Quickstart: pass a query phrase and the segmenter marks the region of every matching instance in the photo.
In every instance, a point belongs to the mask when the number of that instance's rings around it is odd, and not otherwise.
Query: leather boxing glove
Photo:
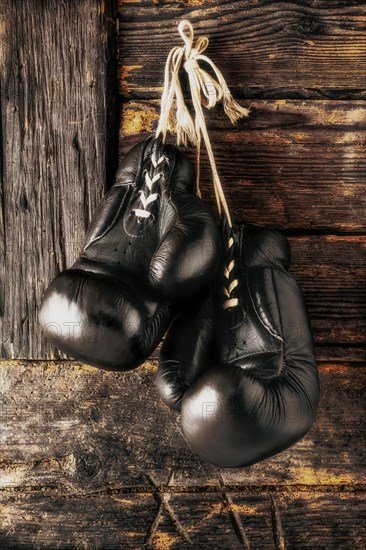
[[[181,399],[181,422],[184,435],[191,448],[207,461],[222,467],[248,466],[283,450],[301,438],[309,429],[315,417],[319,396],[319,383],[310,326],[302,294],[296,282],[288,272],[290,253],[286,238],[277,232],[252,226],[238,225],[224,232],[228,251],[224,254],[224,265],[213,292],[215,306],[214,321],[211,325],[211,335],[204,329],[203,341],[214,350],[200,350],[201,333],[184,356],[172,343],[180,341],[178,319],[171,326],[162,350],[163,358],[159,366],[159,377],[166,383],[157,385],[162,395],[178,395]],[[187,368],[186,374],[173,377],[174,364],[179,371]],[[204,358],[198,370],[195,357]],[[166,375],[167,365],[171,371]],[[189,388],[185,387],[192,378]]]
[[[213,361],[213,351],[214,309],[213,298],[209,287],[199,295],[190,300],[174,321],[168,332],[159,354],[159,362],[156,383],[159,394],[164,403],[174,410],[180,410],[182,398],[185,392],[193,382]]]
[[[216,271],[220,260],[220,236],[214,220],[201,200],[194,193],[195,180],[193,167],[185,155],[173,146],[163,144],[161,140],[151,136],[131,150],[120,164],[115,183],[104,198],[95,215],[87,234],[86,243],[80,257],[71,268],[58,275],[50,284],[45,294],[40,312],[40,321],[46,337],[66,354],[95,366],[111,370],[129,370],[141,364],[155,349],[172,320],[173,308],[180,300],[197,292]]]

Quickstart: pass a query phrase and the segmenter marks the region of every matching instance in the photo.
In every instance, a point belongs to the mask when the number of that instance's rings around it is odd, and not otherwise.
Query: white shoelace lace
[[[144,190],[140,190],[140,200],[143,208],[137,208],[132,211],[138,219],[146,219],[151,216],[151,212],[146,208],[151,204],[156,201],[159,196],[158,193],[153,193],[153,187],[156,182],[160,180],[162,174],[159,172],[151,177],[146,169],[145,174],[145,182],[148,192],[146,195]],[[151,156],[151,161],[154,168],[155,169],[165,161],[168,159],[163,155],[158,159],[156,159],[155,153]]]
[[[229,263],[224,269],[224,274],[226,281],[227,286],[224,286],[223,289],[224,295],[228,298],[223,305],[224,309],[232,308],[238,305],[238,299],[232,297],[232,293],[239,283],[237,279],[231,280],[233,270],[235,266],[235,262],[233,258]],[[229,252],[234,244],[234,238],[230,237],[227,244],[227,249]]]

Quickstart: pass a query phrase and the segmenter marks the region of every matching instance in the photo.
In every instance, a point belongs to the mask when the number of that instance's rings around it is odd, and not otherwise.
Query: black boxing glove
[[[168,332],[160,351],[156,381],[158,392],[161,398],[170,408],[179,411],[181,407],[181,401],[184,394],[193,382],[208,366],[213,364],[213,350],[214,310],[213,297],[208,287],[204,291],[190,300],[174,321]]]
[[[155,349],[173,318],[173,306],[199,290],[216,271],[220,256],[220,236],[215,223],[202,201],[194,193],[195,180],[193,167],[187,157],[176,148],[165,144],[151,136],[132,149],[120,164],[115,183],[98,208],[87,234],[85,247],[80,257],[71,268],[58,275],[50,284],[45,294],[40,312],[40,322],[47,338],[66,354],[95,366],[111,370],[125,371],[139,366]]]
[[[303,296],[296,282],[288,272],[290,253],[287,240],[278,232],[237,224],[231,231],[225,230],[227,246],[222,272],[213,294],[215,309],[212,333],[204,332],[204,339],[208,346],[213,346],[214,358],[210,365],[211,350],[200,356],[204,357],[200,373],[187,389],[176,380],[175,389],[158,386],[161,393],[184,393],[181,403],[181,422],[184,435],[191,448],[207,461],[221,467],[248,466],[283,450],[298,440],[307,432],[315,418],[319,395],[319,384],[311,331]],[[195,356],[197,345],[188,352],[188,361],[180,357],[177,364],[190,368],[190,358]],[[159,368],[164,370],[168,360],[172,369],[176,355],[170,343],[170,353]],[[179,334],[174,332],[178,318],[168,332],[167,342],[179,341]],[[184,375],[187,381],[190,377],[189,372]],[[170,371],[169,383],[174,379]],[[192,371],[199,370],[195,364]]]

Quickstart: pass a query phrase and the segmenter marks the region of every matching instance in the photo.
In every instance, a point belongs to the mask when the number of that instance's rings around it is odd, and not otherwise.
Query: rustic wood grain
[[[232,215],[235,220],[248,220],[263,224],[272,224],[284,229],[305,229],[310,231],[335,232],[366,232],[366,195],[365,191],[366,173],[366,101],[282,101],[251,101],[251,115],[234,126],[219,108],[212,113],[206,111],[212,144],[218,168]],[[125,154],[132,145],[141,139],[141,133],[146,135],[156,129],[159,112],[159,102],[142,102],[132,101],[123,105],[120,143],[121,155]],[[215,210],[211,171],[206,154],[202,153],[201,190],[211,209]]]
[[[80,250],[88,221],[102,193],[106,175],[105,159],[107,134],[111,135],[111,117],[105,110],[112,94],[109,83],[114,27],[110,5],[96,4],[87,18],[88,2],[80,3],[75,13],[50,1],[33,13],[31,0],[15,4],[8,0],[3,11],[1,63],[4,69],[2,83],[2,126],[3,136],[0,237],[0,271],[1,353],[3,357],[46,358],[60,357],[42,339],[37,323],[37,310],[45,287],[56,272],[71,264]],[[210,121],[214,143],[220,144],[217,157],[234,217],[277,226],[288,231],[310,231],[356,233],[364,231],[363,156],[364,106],[362,102],[316,102],[256,101],[250,117],[235,130],[216,114]],[[314,307],[314,325],[317,343],[325,346],[329,335],[330,355],[323,349],[323,360],[334,359],[332,349],[339,344],[362,345],[364,305],[362,272],[358,269],[351,286],[346,274],[354,271],[353,258],[363,250],[351,240],[348,245],[340,242],[341,252],[332,244],[330,261],[326,251],[323,263],[329,268],[327,281],[313,268],[307,280],[309,268],[299,255],[294,264],[306,290],[311,312]],[[152,127],[157,115],[157,103],[136,102],[125,105],[122,128],[122,149],[126,149]],[[213,208],[212,191],[203,184],[204,195]],[[203,160],[202,181],[209,181],[207,162]],[[54,35],[46,33],[52,22],[59,29]],[[10,32],[8,13],[15,22],[15,32]],[[48,47],[45,55],[40,55],[46,34]],[[319,265],[317,258],[305,251],[310,261]],[[87,42],[93,42],[85,54],[80,54]],[[62,32],[62,25],[70,30],[68,34]],[[111,182],[112,166],[106,179]]]
[[[357,344],[353,346],[348,344],[338,345],[334,345],[325,343],[316,345],[316,355],[319,362],[328,362],[358,365],[365,365],[366,351],[366,347],[365,343]]]
[[[319,353],[319,358],[323,361],[338,361],[366,363],[366,348],[365,344],[366,324],[366,236],[306,235],[304,236],[289,236],[292,255],[291,272],[295,277],[303,290],[311,319],[315,342]],[[46,341],[43,349],[47,349]]]
[[[34,364],[30,363],[2,362],[0,371],[1,405],[1,441],[0,486],[4,491],[23,490],[41,491],[43,487],[56,488],[65,492],[86,494],[109,490],[138,491],[153,490],[150,475],[157,484],[166,484],[170,471],[174,471],[172,491],[222,487],[218,478],[222,477],[227,492],[265,487],[270,490],[282,487],[345,487],[349,486],[362,488],[364,484],[365,422],[365,395],[366,369],[321,364],[321,400],[317,420],[307,436],[288,450],[251,467],[240,469],[219,469],[204,462],[191,452],[181,434],[178,415],[160,402],[154,385],[155,363],[150,363],[130,373],[111,373],[71,363],[54,362]]]
[[[234,220],[244,220],[280,229],[289,235],[293,257],[291,270],[304,290],[312,321],[319,356],[324,361],[335,360],[365,362],[366,306],[366,286],[365,215],[365,188],[366,166],[364,153],[366,144],[366,110],[364,102],[334,101],[253,101],[251,116],[234,128],[218,111],[209,116],[209,123],[218,166]],[[159,113],[159,101],[132,101],[125,103],[122,110],[120,151],[121,157],[140,139],[155,129]],[[215,210],[210,171],[206,157],[202,156],[201,191],[213,211]],[[192,161],[195,155],[190,151]]]
[[[105,372],[71,362],[0,361],[0,548],[138,549],[144,546],[162,550],[204,546],[208,548],[320,548],[366,548],[364,459],[365,453],[365,370],[359,367],[365,360],[366,277],[365,272],[365,101],[365,4],[340,0],[290,3],[204,0],[119,1],[120,49],[116,58],[115,1],[3,0],[0,7],[0,357],[59,357],[42,339],[37,324],[37,311],[42,293],[54,274],[72,263],[80,249],[88,222],[105,188],[111,184],[118,160],[117,134],[119,122],[116,71],[119,63],[119,91],[125,103],[121,125],[121,153],[152,130],[157,118],[165,56],[172,45],[180,42],[175,28],[182,17],[189,17],[211,40],[209,53],[222,69],[235,95],[253,107],[250,117],[234,129],[218,112],[209,118],[209,126],[234,217],[279,227],[290,237],[293,254],[292,271],[304,289],[312,319],[321,367],[322,397],[317,421],[307,436],[292,448],[251,468],[228,470],[206,465],[187,448],[179,427],[179,417],[159,402],[153,383],[156,361],[125,375]],[[203,158],[202,176],[204,197],[213,205],[207,161]]]
[[[315,2],[276,2],[261,0],[254,2],[247,0],[226,1],[196,0],[137,2],[120,0],[120,40],[121,46],[120,69],[120,93],[125,98],[156,98],[162,93],[163,67],[169,49],[174,45],[181,45],[181,40],[177,32],[177,25],[182,18],[190,19],[198,34],[208,35],[210,39],[208,54],[219,66],[236,96],[242,98],[365,98],[365,42],[366,38],[365,21],[366,10],[364,2],[345,2],[341,0],[322,0]]]
[[[106,174],[106,159],[112,149],[113,128],[119,113],[113,113],[113,122],[110,101],[114,85],[110,85],[113,62],[109,49],[113,47],[115,28],[114,2],[67,1],[7,0],[0,5],[1,33],[0,66],[1,70],[1,167],[0,202],[0,357],[40,357],[52,354],[50,346],[42,346],[36,313],[45,287],[56,273],[70,264],[79,252],[81,243],[92,213],[100,200],[107,177],[111,178],[113,174]]]
[[[141,548],[149,536],[149,547],[160,549],[186,548],[188,538],[193,546],[201,544],[211,548],[243,548],[243,539],[249,548],[275,549],[275,540],[285,543],[287,548],[316,548],[363,549],[366,542],[364,464],[365,442],[365,370],[325,364],[321,368],[322,397],[317,421],[305,439],[281,454],[249,468],[237,469],[220,469],[204,463],[189,451],[179,431],[178,416],[159,403],[152,381],[156,365],[149,363],[136,371],[123,374],[109,373],[73,363],[3,361],[0,366],[1,415],[0,509],[1,513],[0,544],[1,548]]]
[[[348,345],[356,344],[365,345],[366,321],[366,236],[343,237],[330,235],[316,237],[310,236],[289,238],[292,254],[291,272],[296,278],[304,292],[311,318],[316,342],[324,344],[336,344],[340,343]]]
[[[23,492],[6,494],[1,499],[1,511],[0,544],[2,548],[46,549],[50,548],[96,550],[143,549],[146,535],[156,512],[157,505],[151,492],[134,494],[117,493],[68,496],[48,489],[43,492]],[[348,489],[338,494],[323,491],[319,489],[290,492],[280,490],[276,492],[276,501],[281,512],[286,548],[291,549],[312,549],[363,550],[366,544],[365,509],[365,494]],[[204,493],[174,493],[170,499],[170,503],[186,533],[191,537],[192,546],[184,542],[167,514],[164,514],[151,542],[147,547],[157,550],[182,550],[187,548],[234,549],[244,548],[230,523],[230,509],[222,499],[220,493]],[[245,525],[249,546],[253,550],[275,550],[271,522],[271,504],[269,491],[262,490],[253,496],[241,491],[232,493],[232,507]]]

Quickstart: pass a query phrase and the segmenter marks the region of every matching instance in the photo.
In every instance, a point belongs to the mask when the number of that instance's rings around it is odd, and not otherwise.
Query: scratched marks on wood
[[[228,511],[232,525],[239,541],[245,550],[250,550],[250,545],[246,531],[244,527],[236,506],[233,501],[231,494],[226,490],[224,481],[222,477],[219,478],[219,483],[222,489],[223,505]]]
[[[62,548],[106,549],[137,549],[145,546],[158,550],[179,550],[189,547],[202,546],[216,550],[220,548],[236,549],[245,548],[233,528],[228,510],[223,501],[221,492],[207,493],[172,493],[169,503],[193,544],[183,541],[168,515],[164,515],[150,543],[146,545],[146,536],[156,513],[156,502],[152,490],[141,493],[99,493],[86,496],[79,494],[70,495],[45,489],[43,493],[28,492],[10,493],[1,496],[1,511],[0,544],[2,548],[46,548],[55,547],[62,541]],[[277,505],[281,510],[281,521],[283,525],[283,540],[288,548],[304,549],[313,548],[363,549],[366,542],[366,532],[364,520],[365,508],[365,493],[358,493],[349,488],[336,495],[319,489],[294,493],[278,490],[275,496]],[[247,495],[242,491],[231,493],[234,508],[242,524],[246,526],[247,549],[283,550],[284,544],[275,547],[271,514],[271,495],[263,488],[255,494]]]
[[[186,530],[181,524],[169,502],[171,495],[171,489],[170,485],[172,484],[174,477],[174,472],[172,471],[169,477],[167,484],[161,489],[151,474],[147,476],[148,480],[155,489],[154,497],[158,505],[157,510],[147,534],[145,538],[145,544],[150,545],[158,535],[158,530],[162,515],[165,510],[171,522],[174,526],[178,534],[183,541],[191,545],[192,542]]]
[[[88,493],[109,490],[124,490],[130,486],[142,492],[149,483],[145,475],[151,475],[158,484],[166,484],[167,472],[175,471],[172,490],[218,487],[218,477],[223,477],[227,493],[247,485],[249,491],[257,487],[298,486],[325,487],[363,485],[363,452],[365,448],[365,409],[364,390],[366,379],[366,369],[327,365],[320,365],[322,397],[316,422],[308,435],[288,450],[249,468],[221,470],[202,461],[190,451],[181,433],[178,415],[160,402],[154,385],[156,363],[148,363],[143,367],[129,373],[111,373],[70,363],[8,364],[3,361],[0,371],[1,405],[1,441],[0,484],[3,489],[21,491],[25,486],[36,491],[43,487],[57,487],[60,491]],[[341,395],[342,407],[338,405]]]
[[[287,451],[248,468],[238,469],[219,469],[203,462],[189,450],[180,432],[178,415],[159,402],[153,382],[157,363],[147,362],[144,367],[128,373],[106,372],[69,362],[2,362],[0,370],[1,410],[0,510],[1,514],[0,547],[51,548],[61,540],[65,548],[105,549],[152,547],[157,550],[180,549],[202,545],[210,548],[251,549],[316,548],[319,541],[326,548],[333,548],[335,540],[339,549],[363,548],[366,543],[363,462],[365,447],[365,413],[364,390],[366,373],[363,369],[330,365],[320,366],[322,398],[316,423],[306,437]]]

